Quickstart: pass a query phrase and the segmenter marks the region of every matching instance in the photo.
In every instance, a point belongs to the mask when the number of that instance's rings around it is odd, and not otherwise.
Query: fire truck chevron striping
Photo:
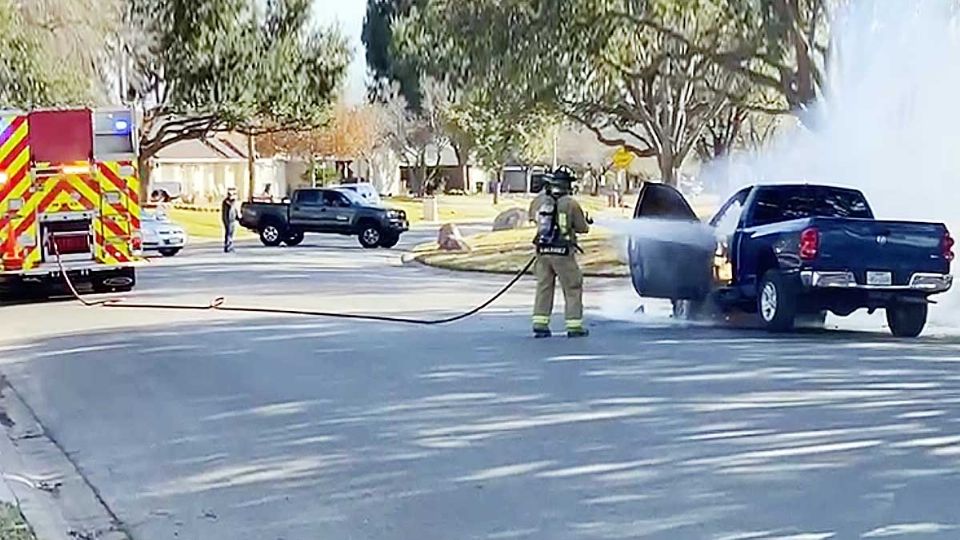
[[[54,252],[59,251],[62,263],[75,281],[89,283],[95,291],[128,290],[135,284],[135,267],[140,257],[139,182],[136,166],[136,134],[133,111],[71,109],[25,113],[0,111],[0,276],[0,283],[15,288],[60,283],[60,271]]]

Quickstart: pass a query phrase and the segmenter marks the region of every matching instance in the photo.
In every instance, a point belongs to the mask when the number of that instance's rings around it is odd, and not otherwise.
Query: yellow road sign
[[[612,159],[615,168],[622,170],[628,168],[634,159],[635,158],[634,154],[623,147],[619,147],[613,156]]]

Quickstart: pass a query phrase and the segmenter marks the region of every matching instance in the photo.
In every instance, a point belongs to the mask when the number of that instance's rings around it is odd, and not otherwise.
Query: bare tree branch
[[[593,123],[582,117],[572,112],[568,112],[567,116],[592,132],[599,142],[605,145],[613,147],[623,147],[637,156],[642,158],[649,157],[654,157],[658,154],[655,149],[647,143],[645,147],[638,146],[629,142],[624,138],[611,137],[604,134],[601,128],[596,127]]]

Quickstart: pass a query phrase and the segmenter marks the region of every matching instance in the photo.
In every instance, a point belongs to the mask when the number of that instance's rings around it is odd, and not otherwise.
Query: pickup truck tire
[[[785,332],[793,329],[797,315],[797,296],[795,288],[791,286],[790,281],[781,273],[777,270],[770,270],[765,273],[760,282],[757,295],[757,307],[761,322],[768,331],[779,332]]]
[[[374,223],[368,222],[360,224],[360,231],[358,235],[358,240],[362,247],[369,249],[378,248],[383,237],[380,227]]]
[[[290,231],[284,239],[284,243],[288,246],[293,247],[298,245],[302,243],[305,237],[304,231]]]
[[[926,324],[928,313],[928,305],[925,303],[904,303],[892,305],[886,309],[886,318],[893,335],[897,337],[907,337],[911,338],[919,336]]]
[[[280,245],[284,238],[282,227],[272,222],[270,223],[266,223],[261,226],[259,230],[259,236],[263,245],[270,247],[275,247]]]
[[[395,233],[384,233],[381,238],[379,245],[380,247],[389,249],[397,245],[400,239],[400,235]]]

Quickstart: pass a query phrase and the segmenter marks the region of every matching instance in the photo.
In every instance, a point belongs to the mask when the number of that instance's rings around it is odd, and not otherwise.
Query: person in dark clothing
[[[233,238],[235,234],[239,217],[236,201],[237,192],[235,188],[229,188],[226,196],[222,203],[221,212],[221,216],[225,234],[224,239],[224,253],[230,253],[234,251],[234,242]]]

